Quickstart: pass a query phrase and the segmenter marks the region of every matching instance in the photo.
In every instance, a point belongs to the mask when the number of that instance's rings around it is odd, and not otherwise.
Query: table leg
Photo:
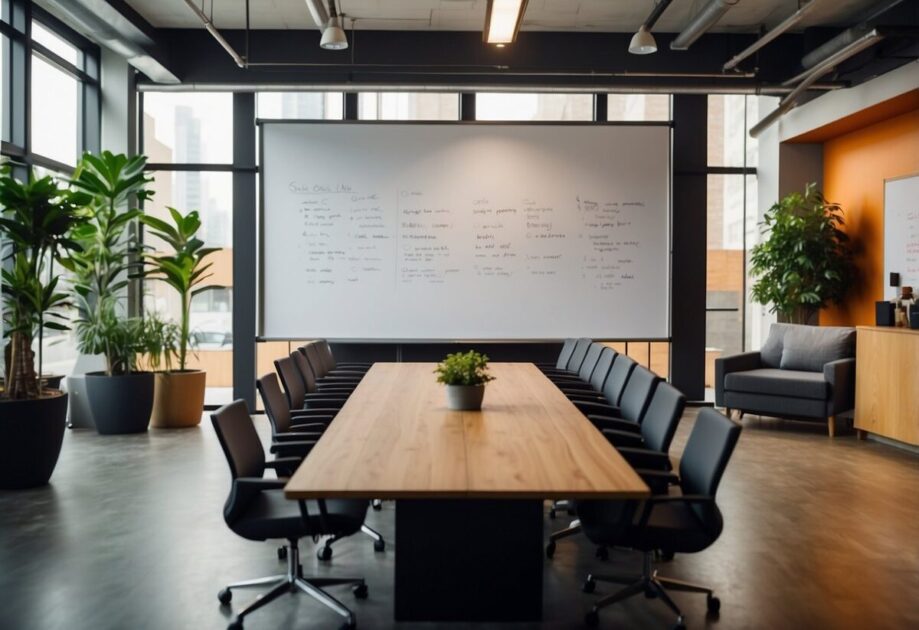
[[[413,499],[396,501],[395,612],[398,621],[534,621],[542,618],[543,527],[543,504],[542,500]]]

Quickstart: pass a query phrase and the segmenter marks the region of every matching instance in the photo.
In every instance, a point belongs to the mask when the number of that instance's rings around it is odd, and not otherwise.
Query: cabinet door
[[[919,334],[907,332],[885,332],[859,329],[857,343],[856,412],[855,425],[859,429],[912,444],[919,444]]]

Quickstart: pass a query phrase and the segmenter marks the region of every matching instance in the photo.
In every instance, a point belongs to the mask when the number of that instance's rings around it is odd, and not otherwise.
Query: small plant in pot
[[[488,373],[487,369],[489,358],[485,355],[471,350],[465,353],[456,353],[450,354],[436,367],[437,381],[446,385],[448,407],[453,410],[481,410],[486,383],[494,379]]]
[[[58,288],[59,279],[54,267],[67,251],[79,251],[79,245],[68,237],[69,230],[83,221],[79,211],[80,198],[62,187],[50,177],[35,179],[31,173],[26,183],[14,179],[8,166],[0,170],[0,234],[2,269],[2,308],[4,336],[9,338],[4,387],[0,395],[0,488],[28,488],[46,484],[51,477],[59,455],[66,425],[67,395],[56,389],[46,389],[38,377],[42,367],[42,334],[46,329],[67,330],[64,311],[70,306],[69,296]],[[33,341],[37,341],[37,357],[32,348]]]
[[[151,425],[155,427],[189,427],[198,425],[202,417],[206,384],[206,372],[188,369],[188,353],[191,340],[190,320],[192,300],[195,296],[212,287],[202,284],[210,275],[209,270],[213,263],[206,263],[205,259],[220,248],[207,248],[197,236],[201,223],[198,211],[192,211],[184,215],[169,206],[168,210],[172,223],[146,214],[141,219],[152,235],[162,241],[171,251],[145,254],[145,277],[163,281],[178,293],[180,301],[180,318],[177,341],[178,371],[168,370],[156,374],[155,400]]]
[[[133,202],[149,199],[152,193],[147,189],[151,179],[143,172],[146,160],[143,156],[128,157],[105,152],[98,156],[84,154],[71,181],[73,187],[88,197],[87,210],[89,221],[73,231],[73,237],[82,247],[82,251],[75,253],[63,262],[74,276],[73,284],[79,315],[76,325],[79,352],[104,355],[106,371],[88,373],[85,379],[86,397],[98,432],[104,434],[133,433],[147,430],[153,405],[154,373],[138,371],[138,357],[146,353],[150,345],[149,329],[140,317],[127,317],[127,303],[130,285],[137,280],[131,273],[138,263],[132,259],[137,251],[136,239],[130,229],[142,212],[131,207]]]

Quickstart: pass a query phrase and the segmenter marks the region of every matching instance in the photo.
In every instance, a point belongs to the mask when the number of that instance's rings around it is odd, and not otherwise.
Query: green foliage
[[[59,280],[54,273],[54,264],[65,252],[80,253],[81,246],[69,237],[70,232],[84,222],[78,207],[84,202],[81,196],[63,188],[50,175],[36,180],[31,171],[27,182],[21,182],[11,175],[9,166],[4,165],[0,172],[0,258],[5,266],[0,273],[3,309],[4,336],[11,338],[11,354],[7,377],[7,395],[12,398],[36,398],[41,394],[38,379],[42,366],[42,336],[45,329],[67,330],[64,310],[71,305],[67,294],[57,289]],[[39,338],[37,374],[31,345],[36,334]]]
[[[190,311],[192,299],[210,286],[200,286],[211,275],[208,272],[213,263],[204,263],[205,258],[221,248],[206,248],[203,241],[195,236],[202,225],[198,212],[193,210],[184,216],[173,207],[168,208],[172,223],[147,215],[141,217],[141,221],[151,229],[151,233],[166,243],[172,249],[171,253],[147,253],[145,257],[148,268],[144,275],[164,282],[174,289],[180,296],[181,308],[178,355],[179,369],[186,370],[188,344],[190,343]]]
[[[149,367],[154,371],[172,371],[173,362],[178,358],[178,353],[180,334],[180,329],[177,324],[163,320],[156,312],[149,312],[144,319],[145,328],[144,330],[147,341],[145,351],[149,359]]]
[[[481,385],[495,379],[487,373],[488,357],[473,350],[463,353],[457,353],[449,354],[436,368],[437,382],[449,385]]]
[[[752,248],[750,272],[757,279],[752,288],[752,298],[762,305],[772,304],[771,312],[777,312],[792,321],[806,322],[811,314],[824,307],[830,302],[840,302],[855,279],[855,269],[847,235],[840,229],[844,222],[840,205],[826,202],[814,183],[806,185],[804,194],[792,193],[771,207],[765,214],[762,231],[766,239]]]
[[[120,304],[127,296],[129,284],[135,280],[130,273],[138,263],[132,258],[139,251],[136,236],[129,228],[143,212],[131,206],[137,202],[147,200],[153,195],[148,186],[152,179],[143,170],[146,163],[145,156],[127,157],[106,151],[99,156],[84,154],[70,183],[84,198],[88,221],[73,231],[73,237],[83,248],[62,262],[74,275],[74,289],[79,315],[76,325],[80,352],[103,354],[106,358],[106,371],[108,375],[128,373],[135,369],[136,357],[131,356],[139,346],[127,333],[137,333],[142,325],[135,321],[119,318],[119,313],[125,310]]]

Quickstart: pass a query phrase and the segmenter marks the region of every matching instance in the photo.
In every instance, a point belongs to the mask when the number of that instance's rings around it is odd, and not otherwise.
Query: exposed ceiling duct
[[[851,41],[843,48],[819,62],[805,74],[784,83],[783,85],[790,85],[792,81],[800,81],[788,95],[783,98],[776,109],[771,112],[750,129],[750,136],[756,138],[767,128],[773,124],[783,115],[798,105],[798,100],[803,93],[813,86],[816,81],[832,70],[839,64],[882,40],[886,35],[876,28],[863,33],[860,37]]]
[[[231,56],[238,67],[243,68],[247,67],[244,59],[220,33],[213,23],[203,11],[199,8],[194,0],[185,0],[185,4],[194,12],[203,23],[206,29],[228,54]]]
[[[710,0],[690,21],[687,25],[670,44],[671,50],[688,50],[690,46],[717,23],[725,13],[736,5],[741,0]]]
[[[873,9],[871,13],[863,18],[860,24],[847,29],[805,55],[801,61],[801,66],[806,70],[812,68],[828,57],[850,45],[877,25],[875,21],[888,11],[901,3],[904,0],[891,0]]]
[[[723,67],[724,71],[730,71],[737,67],[740,62],[749,57],[773,41],[788,30],[795,25],[802,19],[817,5],[820,0],[811,0],[779,24],[760,37],[757,41],[730,59]]]
[[[305,0],[306,5],[315,24],[320,33],[323,32],[329,20],[329,14],[327,9],[323,0]]]

